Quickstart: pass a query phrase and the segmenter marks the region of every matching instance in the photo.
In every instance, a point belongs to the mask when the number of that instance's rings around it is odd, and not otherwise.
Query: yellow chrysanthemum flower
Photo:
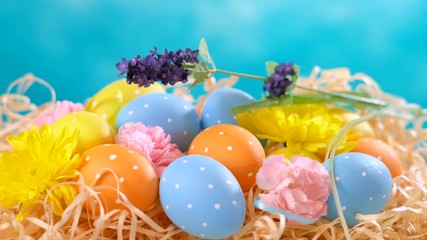
[[[266,139],[275,143],[283,143],[283,148],[276,149],[272,154],[284,154],[288,159],[294,155],[301,155],[323,161],[323,157],[326,153],[327,146],[332,139],[342,128],[344,124],[342,120],[337,116],[329,113],[328,109],[325,105],[317,104],[295,104],[283,106],[274,106],[253,110],[249,112],[244,112],[236,116],[237,123],[248,130],[261,139]],[[347,142],[345,138],[339,147],[338,152],[342,152],[350,150],[354,146],[355,142]]]
[[[10,152],[4,152],[0,153],[0,206],[9,209],[18,207],[19,211],[17,217],[20,220],[30,215],[32,211],[36,211],[37,205],[47,197],[48,204],[53,206],[53,212],[57,215],[61,215],[65,207],[71,203],[77,193],[77,189],[73,186],[65,185],[54,187],[59,183],[75,178],[79,174],[77,170],[80,164],[80,156],[74,154],[77,144],[77,131],[71,131],[65,128],[60,131],[54,130],[50,125],[42,125],[39,131],[34,127],[28,131],[22,131],[16,136],[11,136],[7,139],[13,150]]]

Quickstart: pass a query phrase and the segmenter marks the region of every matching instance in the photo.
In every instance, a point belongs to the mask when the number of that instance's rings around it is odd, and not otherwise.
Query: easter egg
[[[111,144],[107,144],[94,147],[85,152],[81,155],[82,163],[79,169],[84,178],[85,183],[95,188],[98,187],[99,197],[102,205],[106,211],[110,211],[114,209],[124,209],[127,207],[122,203],[123,199],[118,194],[117,187],[135,207],[141,210],[145,210],[155,202],[158,196],[158,178],[155,171],[149,162],[141,155],[130,148],[121,145]]]
[[[387,167],[378,159],[369,155],[361,153],[345,153],[336,156],[334,159],[334,173],[337,190],[339,195],[343,213],[349,226],[354,226],[360,222],[355,217],[357,213],[364,214],[375,214],[381,211],[385,206],[391,193],[392,185],[392,180],[391,175]],[[332,221],[338,217],[338,214],[333,195],[332,193],[327,200],[327,218]],[[330,159],[323,164],[329,172]]]
[[[243,224],[245,217],[245,201],[244,196],[238,182],[231,172],[221,164],[213,159],[205,156],[197,155],[188,155],[180,158],[171,163],[165,170],[161,177],[160,184],[160,198],[161,204],[165,212],[172,222],[186,232],[196,237],[208,239],[221,239],[226,238],[239,231]]]
[[[377,158],[383,162],[387,167],[391,173],[392,177],[400,176],[402,172],[402,163],[397,154],[389,145],[382,141],[378,139],[370,138],[359,138],[356,147],[350,151],[355,152],[364,153],[372,156]]]
[[[110,124],[115,125],[115,120],[120,109],[130,101],[137,97],[150,93],[165,93],[165,87],[158,83],[151,84],[149,87],[139,87],[134,84],[128,84],[125,79],[121,79],[114,82],[108,85],[102,89],[91,98],[88,103],[86,107],[86,111],[92,112],[98,114],[108,121]]]
[[[330,110],[330,114],[336,115],[343,120],[344,124],[350,123],[349,122],[360,118],[360,115],[349,110],[341,108],[334,108]],[[370,137],[370,138],[374,137],[374,132],[371,126],[368,122],[363,122],[353,127],[350,131],[350,133],[355,133],[359,136],[356,137]]]
[[[76,153],[81,153],[88,149],[101,144],[106,144],[114,142],[114,137],[115,133],[110,124],[104,119],[100,116],[94,113],[83,111],[79,112],[73,112],[65,115],[59,119],[53,124],[54,128],[61,128],[78,129],[79,133],[78,138],[78,143]]]
[[[238,89],[226,87],[224,87],[215,91],[209,95],[204,104],[202,112],[202,126],[204,129],[214,125],[221,124],[232,124],[237,125],[235,118],[231,111],[235,106],[250,104],[256,100],[250,95]]]
[[[262,164],[265,157],[265,153],[261,144],[255,136],[247,130],[235,125],[227,124],[220,124],[211,127],[204,130],[195,137],[190,146],[188,153],[189,155],[196,154],[207,156],[215,159],[227,167],[235,176],[245,192],[249,190],[255,183],[255,176]]]
[[[121,110],[118,115],[116,122],[117,129],[118,128],[128,122],[140,122],[147,126],[160,126],[165,132],[171,136],[171,141],[177,145],[181,151],[186,151],[188,148],[192,140],[201,130],[200,120],[193,106],[192,105],[176,95],[163,93],[152,93],[137,98],[131,101],[125,106]]]

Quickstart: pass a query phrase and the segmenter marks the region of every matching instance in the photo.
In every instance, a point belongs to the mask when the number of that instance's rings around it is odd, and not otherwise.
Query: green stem
[[[258,80],[265,81],[269,78],[253,75],[248,74],[240,73],[229,71],[218,69],[213,69],[212,72],[215,72],[225,74],[237,76],[247,78]]]
[[[357,96],[349,94],[332,92],[318,89],[314,89],[312,88],[300,85],[296,85],[297,88],[303,89],[309,91],[323,94],[331,96],[338,97],[364,103],[367,104],[379,107],[386,107],[387,105],[388,104],[384,101],[379,99],[374,99]],[[260,76],[242,73],[235,72],[219,69],[214,68],[209,70],[212,73],[220,73],[224,74],[237,76],[245,78],[253,79],[257,80],[266,81],[268,80],[268,78]],[[194,69],[196,65],[194,64],[184,64],[184,67],[191,69]]]
[[[338,93],[322,90],[318,89],[314,89],[309,87],[298,85],[295,86],[298,88],[303,89],[309,91],[315,92],[337,97],[349,99],[356,101],[362,102],[381,107],[386,107],[387,105],[388,104],[384,101],[379,99],[374,99],[357,96],[343,93]]]

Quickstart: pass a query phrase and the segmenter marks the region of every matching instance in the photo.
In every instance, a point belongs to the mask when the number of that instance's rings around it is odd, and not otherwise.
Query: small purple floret
[[[276,66],[275,69],[274,73],[271,74],[265,84],[263,88],[264,90],[268,91],[269,95],[268,97],[270,98],[275,97],[279,97],[286,94],[287,89],[291,86],[293,82],[290,78],[294,76],[295,76],[296,73],[294,69],[294,65],[291,61],[290,63],[286,64],[283,63]]]

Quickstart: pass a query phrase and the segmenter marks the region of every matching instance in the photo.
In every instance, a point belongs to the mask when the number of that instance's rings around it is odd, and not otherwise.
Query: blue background
[[[137,54],[144,55],[155,45],[162,49],[166,47],[172,50],[188,47],[197,48],[200,38],[205,37],[217,66],[224,69],[264,75],[264,61],[269,60],[280,62],[293,61],[301,66],[303,75],[307,75],[316,64],[324,69],[346,66],[351,68],[352,72],[365,72],[379,82],[384,90],[404,97],[411,101],[427,106],[427,70],[427,2],[423,0],[400,1],[396,0],[361,1],[277,0],[267,1],[263,0],[247,1],[242,0],[190,1],[102,0],[62,0],[50,1],[46,0],[30,1],[0,1],[0,93],[4,92],[8,83],[28,72],[32,73],[50,82],[57,91],[59,99],[82,101],[110,82],[116,80],[118,71],[114,65],[123,57],[130,58]],[[248,91],[257,97],[261,96],[261,84],[248,80],[240,80],[238,87]],[[37,102],[49,99],[48,92],[34,87],[32,96]]]

